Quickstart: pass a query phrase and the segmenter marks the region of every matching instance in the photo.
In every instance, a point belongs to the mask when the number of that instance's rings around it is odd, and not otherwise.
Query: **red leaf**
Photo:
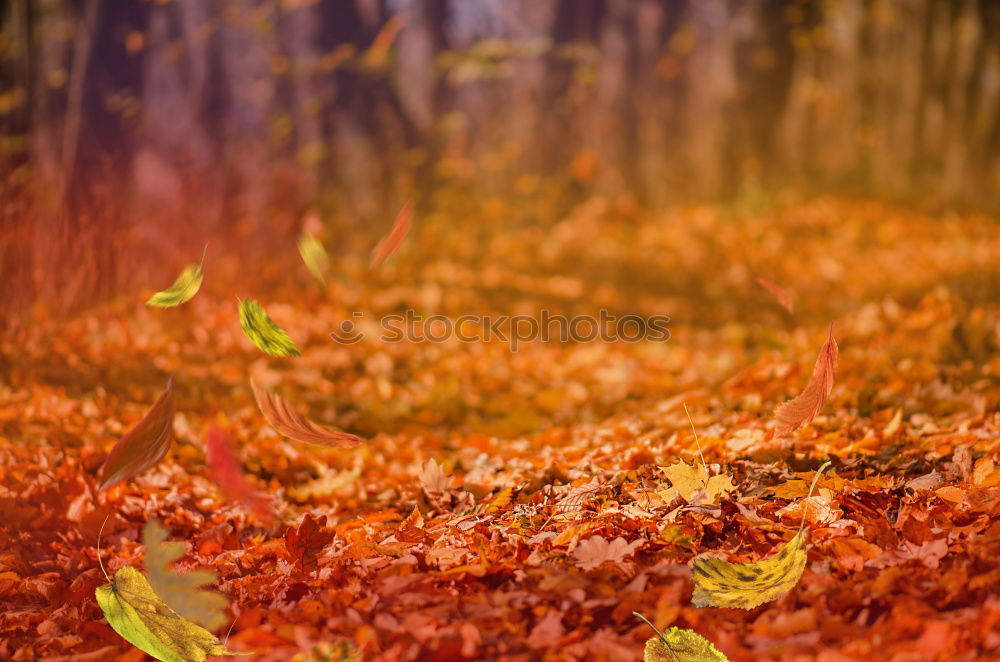
[[[317,559],[323,548],[334,539],[334,531],[325,527],[328,518],[324,515],[317,519],[307,513],[298,528],[287,528],[284,538],[286,548],[293,560],[299,564],[303,571],[315,566]]]
[[[783,288],[769,281],[762,278],[756,278],[755,282],[773,295],[780,305],[784,307],[789,313],[793,313],[793,305],[791,295]]]
[[[111,450],[102,467],[100,477],[102,481],[99,489],[105,489],[136,476],[154,466],[165,456],[173,437],[173,420],[172,377],[169,377],[165,391],[151,407],[140,422],[122,437]]]
[[[296,441],[337,448],[351,448],[359,445],[364,441],[360,437],[343,431],[318,424],[302,416],[291,409],[288,403],[275,394],[269,392],[257,387],[251,379],[251,387],[260,410],[268,422],[279,434]]]
[[[269,502],[254,492],[241,471],[239,462],[221,429],[211,427],[207,437],[207,461],[211,476],[227,498],[244,505],[267,523],[273,522],[274,517]]]
[[[774,414],[777,420],[776,434],[785,435],[811,422],[819,412],[832,390],[838,355],[838,346],[833,336],[833,325],[831,324],[828,338],[822,347],[817,358],[812,375],[805,389],[795,398],[779,406]]]
[[[397,215],[392,230],[372,250],[369,269],[377,267],[396,252],[404,240],[409,229],[412,213],[412,202],[407,201]]]

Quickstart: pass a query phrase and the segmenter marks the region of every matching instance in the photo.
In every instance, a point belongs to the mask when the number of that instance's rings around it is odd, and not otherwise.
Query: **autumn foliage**
[[[145,654],[121,638],[98,603],[120,599],[108,586],[154,592],[174,615],[213,629],[194,631],[202,651],[252,652],[261,660],[640,660],[645,650],[669,660],[674,646],[739,661],[988,660],[1000,653],[1000,465],[997,418],[1000,347],[994,256],[1000,253],[994,219],[962,214],[943,219],[881,204],[818,199],[751,214],[723,206],[691,207],[660,215],[598,198],[547,225],[496,222],[477,236],[442,212],[436,222],[415,213],[378,236],[354,252],[325,241],[326,262],[312,241],[300,256],[294,232],[251,272],[213,236],[197,293],[168,309],[144,305],[166,282],[148,283],[71,319],[49,319],[42,306],[2,339],[0,363],[0,660],[143,660]],[[382,342],[376,320],[408,306],[429,314],[615,311],[672,316],[668,342],[524,342],[515,353],[503,341]],[[351,345],[328,335],[353,318],[366,337]],[[176,274],[199,258],[193,254],[172,262]]]

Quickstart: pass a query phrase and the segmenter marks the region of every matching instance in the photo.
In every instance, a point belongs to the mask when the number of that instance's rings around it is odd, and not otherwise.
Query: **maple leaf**
[[[311,514],[307,514],[297,528],[290,527],[285,531],[284,539],[286,550],[304,572],[308,569],[314,568],[319,554],[334,538],[335,534],[333,530],[326,528],[327,517],[324,515],[316,519]]]
[[[166,390],[153,404],[138,424],[121,437],[109,453],[101,469],[101,481],[100,489],[105,489],[135,476],[156,465],[166,455],[173,437],[173,405],[172,376],[167,381]]]
[[[590,570],[598,567],[606,562],[620,563],[624,559],[632,555],[644,542],[640,539],[628,544],[623,538],[619,537],[609,542],[599,535],[591,537],[577,545],[573,552],[578,566],[585,570]]]
[[[371,254],[369,268],[372,269],[379,266],[399,249],[409,229],[412,213],[412,201],[407,201],[398,213],[391,231],[376,245]]]
[[[773,295],[780,305],[786,309],[789,313],[793,313],[793,304],[790,294],[784,289],[772,282],[759,277],[754,280],[759,285]]]
[[[251,387],[260,411],[268,422],[279,434],[295,441],[335,448],[351,448],[360,445],[363,441],[360,437],[331,427],[320,425],[297,413],[281,398],[258,387],[251,378]]]
[[[876,558],[867,561],[866,565],[878,568],[888,567],[902,564],[912,560],[919,560],[926,568],[935,569],[939,566],[939,561],[948,554],[948,543],[946,539],[940,538],[919,544],[904,540],[901,546],[897,549],[888,551]]]
[[[443,493],[448,487],[449,481],[449,477],[445,475],[441,466],[431,457],[424,465],[419,475],[419,478],[424,489],[430,494]]]
[[[207,462],[210,474],[226,497],[245,506],[268,524],[274,519],[274,514],[267,500],[254,492],[241,471],[239,463],[223,432],[215,427],[211,427],[207,436]]]
[[[169,566],[185,554],[185,544],[178,542],[166,543],[168,532],[157,520],[150,520],[143,529],[143,543],[146,548],[145,564],[150,583],[156,593],[181,616],[209,629],[216,629],[228,621],[225,611],[228,605],[228,599],[218,592],[202,590],[202,586],[213,583],[217,577],[213,571],[195,570],[180,574],[171,570]]]
[[[709,477],[707,468],[700,464],[689,465],[680,459],[676,464],[661,468],[672,487],[656,492],[665,502],[670,503],[675,497],[679,496],[692,505],[702,505],[717,504],[723,495],[735,489],[730,476],[722,474]]]
[[[775,412],[777,423],[776,434],[785,435],[811,422],[817,415],[832,391],[838,356],[838,346],[833,335],[833,327],[831,323],[827,340],[821,348],[810,379],[805,388],[797,397],[780,405]]]

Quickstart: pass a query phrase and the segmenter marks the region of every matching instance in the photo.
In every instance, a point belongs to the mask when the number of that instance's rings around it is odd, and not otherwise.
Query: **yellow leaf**
[[[325,276],[325,272],[329,265],[329,258],[327,253],[321,242],[313,235],[307,231],[303,231],[299,238],[297,243],[300,254],[305,264],[309,270],[322,284],[326,285]]]
[[[759,562],[748,564],[731,563],[717,558],[706,557],[695,559],[692,568],[692,578],[694,589],[692,604],[697,607],[709,606],[750,609],[764,603],[778,599],[796,585],[805,570],[806,556],[803,531],[805,520],[803,516],[798,533],[774,555]],[[816,472],[809,492],[810,496],[822,471],[828,466],[828,461]]]
[[[656,632],[657,636],[647,640],[644,651],[644,662],[728,662],[728,658],[724,654],[717,650],[711,642],[693,630],[672,627],[661,633],[643,616],[634,611],[633,614],[642,620]]]
[[[512,488],[509,487],[502,490],[493,500],[486,509],[485,513],[489,514],[490,513],[495,512],[509,504],[512,497]]]
[[[199,290],[203,280],[202,264],[204,260],[204,252],[201,264],[186,266],[170,288],[156,293],[145,302],[147,306],[166,308],[180,305],[191,299]],[[205,249],[207,253],[207,244]]]
[[[252,653],[238,653],[230,651],[210,632],[185,619],[175,611],[156,594],[144,576],[131,566],[125,566],[116,573],[113,580],[109,578],[109,584],[97,588],[95,592],[97,601],[112,628],[120,635],[141,650],[163,662],[204,662],[209,655],[247,655]]]
[[[954,503],[961,503],[964,501],[965,493],[961,488],[954,486],[946,486],[938,489],[934,492],[937,496],[946,501]]]
[[[704,504],[716,504],[724,494],[735,489],[730,477],[722,474],[709,477],[707,468],[703,465],[689,465],[682,461],[661,469],[671,484],[671,488],[664,490],[659,490],[658,494],[667,502],[672,501],[675,496],[680,496],[689,503]]]
[[[266,353],[273,356],[298,356],[300,352],[294,343],[284,330],[275,324],[256,300],[248,299],[239,301],[239,311],[241,326],[244,332],[254,345]]]
[[[165,543],[167,530],[155,520],[149,520],[143,531],[143,543],[147,549],[145,563],[150,583],[155,591],[170,607],[184,618],[213,630],[225,624],[228,619],[225,612],[229,602],[226,597],[216,592],[204,590],[200,587],[215,582],[215,572],[199,570],[179,574],[170,569],[169,565],[185,554],[185,544],[178,542]]]

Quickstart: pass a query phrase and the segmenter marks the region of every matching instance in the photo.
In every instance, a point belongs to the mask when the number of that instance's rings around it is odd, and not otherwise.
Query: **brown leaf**
[[[334,540],[334,530],[326,528],[327,517],[324,515],[317,519],[310,514],[306,514],[303,520],[297,528],[290,527],[285,533],[284,540],[286,549],[303,571],[315,567],[317,558],[325,546]]]
[[[268,524],[273,520],[273,512],[267,500],[255,493],[241,471],[239,462],[222,431],[215,427],[211,427],[207,437],[207,462],[211,476],[226,497],[245,506]]]
[[[805,389],[795,398],[779,406],[775,413],[777,423],[776,434],[785,435],[807,424],[813,420],[832,391],[838,356],[838,346],[833,336],[833,325],[831,324],[827,341],[822,346],[816,361],[812,375]]]
[[[786,290],[772,282],[759,277],[754,280],[759,285],[773,295],[780,305],[786,309],[789,313],[793,313],[793,303],[790,295]]]
[[[134,477],[157,464],[165,456],[173,437],[173,418],[172,377],[169,377],[165,392],[154,403],[139,423],[125,434],[110,451],[102,467],[100,477],[102,490]]]
[[[372,269],[380,265],[397,251],[405,238],[410,226],[412,214],[412,201],[407,201],[397,215],[392,229],[374,248],[371,254],[369,269]]]
[[[609,542],[601,536],[593,536],[579,544],[573,552],[573,556],[580,567],[586,571],[597,567],[608,561],[619,563],[626,557],[631,556],[643,544],[643,540],[639,539],[628,544],[621,536]]]
[[[337,429],[318,424],[293,411],[283,399],[256,386],[251,378],[251,387],[260,410],[269,423],[279,434],[295,441],[336,448],[351,448],[359,445],[364,441],[360,437]]]

